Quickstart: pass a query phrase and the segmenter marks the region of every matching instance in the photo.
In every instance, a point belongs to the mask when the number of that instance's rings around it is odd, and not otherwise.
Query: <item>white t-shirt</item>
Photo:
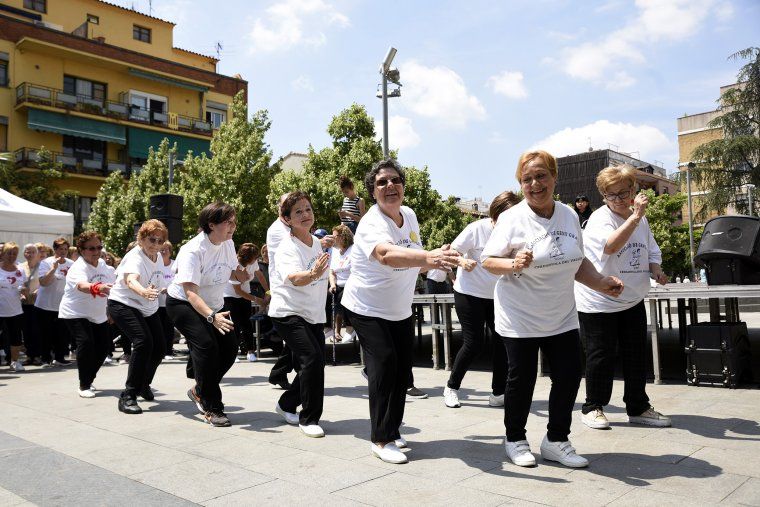
[[[40,262],[39,271],[39,277],[43,278],[51,269],[55,269],[54,279],[52,283],[46,286],[40,285],[35,302],[35,306],[44,310],[53,311],[58,311],[59,307],[66,283],[66,276],[74,262],[67,258],[63,264],[59,264],[55,263],[55,257],[49,257]]]
[[[60,304],[59,319],[71,319],[84,318],[96,324],[100,324],[107,321],[106,310],[107,298],[98,296],[94,298],[91,294],[79,291],[76,287],[79,282],[95,283],[100,282],[105,284],[113,283],[113,276],[111,272],[111,267],[107,265],[103,259],[99,259],[97,267],[85,262],[84,257],[80,257],[73,264],[67,275],[63,297]]]
[[[353,246],[349,246],[342,255],[338,247],[332,247],[331,251],[330,266],[330,270],[334,272],[337,286],[341,287],[345,286],[351,272],[351,253],[353,249]]]
[[[266,242],[268,253],[268,267],[270,283],[270,289],[274,279],[275,265],[275,253],[281,242],[285,237],[289,237],[291,232],[289,227],[278,217],[270,226],[267,231],[266,238]]]
[[[346,308],[360,315],[398,321],[408,318],[412,313],[412,301],[419,268],[394,268],[380,263],[373,255],[375,248],[383,242],[407,248],[422,249],[419,227],[414,211],[404,205],[400,208],[403,219],[402,227],[398,227],[392,219],[384,214],[377,205],[373,205],[362,218],[357,229],[351,256],[352,271],[345,287],[341,303]]]
[[[169,265],[165,265],[162,258],[160,264],[163,271],[163,286],[168,288],[171,284],[175,276],[175,261],[171,260]],[[166,292],[162,292],[159,296],[159,307],[166,307]]]
[[[426,274],[427,279],[437,282],[443,282],[446,280],[448,272],[438,269],[429,269]]]
[[[19,267],[12,271],[6,271],[0,268],[0,317],[12,317],[23,313],[20,297],[20,290],[26,281],[26,275]]]
[[[252,263],[245,267],[246,272],[251,276],[251,280],[242,283],[235,280],[230,280],[228,284],[225,286],[224,293],[224,297],[229,297],[242,298],[234,290],[235,285],[241,286],[241,289],[246,293],[250,293],[250,281],[254,278],[255,272],[259,270],[259,266],[258,261],[253,261]],[[238,264],[237,269],[243,267]]]
[[[296,286],[287,278],[290,274],[301,271],[310,270],[319,257],[323,253],[319,239],[312,235],[312,246],[306,245],[296,238],[289,235],[280,242],[275,255],[277,266],[274,276],[278,281],[272,284],[269,317],[282,318],[295,315],[302,317],[311,324],[325,323],[326,319],[325,310],[325,300],[327,293],[328,278],[327,271],[317,280],[303,286]]]
[[[140,247],[136,246],[124,256],[116,272],[116,280],[108,298],[139,310],[145,318],[157,312],[159,307],[158,299],[150,301],[138,295],[126,285],[126,274],[139,274],[139,283],[145,287],[152,285],[157,289],[164,288],[164,278],[163,259],[158,254],[155,262],[150,259]]]
[[[493,299],[496,283],[499,277],[490,273],[481,266],[481,254],[485,245],[493,232],[494,226],[490,218],[485,218],[467,225],[464,229],[451,244],[451,248],[459,252],[465,259],[474,260],[478,263],[470,273],[459,266],[454,284],[454,290],[459,293],[486,299]]]
[[[646,217],[642,219],[627,242],[616,254],[608,255],[603,252],[610,234],[623,225],[626,219],[614,213],[605,205],[594,211],[588,220],[583,233],[584,253],[600,273],[606,276],[616,276],[624,282],[624,289],[617,299],[575,282],[575,294],[578,311],[590,313],[617,312],[631,308],[643,300],[650,288],[650,278],[649,263],[662,264],[662,254],[653,236]]]
[[[510,274],[499,277],[495,291],[495,329],[501,336],[517,338],[528,337],[542,337],[556,335],[579,327],[574,295],[574,278],[583,259],[583,240],[579,221],[576,213],[568,207],[556,201],[551,219],[541,218],[533,212],[525,200],[501,213],[496,226],[483,250],[481,258],[496,257],[512,258],[521,249],[533,250],[533,263],[518,275]]]
[[[214,245],[208,238],[207,234],[201,232],[187,243],[182,246],[175,261],[176,273],[174,280],[168,289],[168,295],[179,300],[187,301],[187,297],[182,284],[189,281],[199,287],[198,293],[201,298],[212,310],[217,311],[221,310],[224,304],[223,293],[233,271],[237,265],[237,258],[232,239],[225,241],[218,245]]]

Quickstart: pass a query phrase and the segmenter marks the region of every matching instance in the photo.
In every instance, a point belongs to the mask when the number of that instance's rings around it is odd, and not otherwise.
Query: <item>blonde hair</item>
[[[354,236],[352,232],[349,227],[344,224],[340,224],[332,228],[336,239],[340,239],[340,240],[344,248],[348,248],[352,246],[354,242]]]
[[[539,160],[545,168],[549,171],[552,176],[556,179],[558,174],[557,166],[557,162],[554,156],[543,150],[526,151],[520,156],[517,167],[516,173],[515,173],[517,181],[521,183],[523,170],[527,165],[535,160]]]
[[[619,183],[623,182],[628,184],[628,187],[634,190],[636,183],[636,169],[630,165],[626,164],[616,166],[610,166],[601,170],[597,176],[596,181],[596,185],[602,197],[610,187]]]
[[[5,242],[2,247],[2,250],[0,250],[0,256],[3,256],[7,254],[14,249],[16,250],[18,255],[19,247],[20,246],[16,243],[12,241],[8,242]]]

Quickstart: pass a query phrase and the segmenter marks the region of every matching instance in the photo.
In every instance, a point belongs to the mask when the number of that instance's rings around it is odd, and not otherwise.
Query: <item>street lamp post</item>
[[[686,169],[687,185],[687,198],[689,219],[688,223],[690,251],[691,278],[693,281],[695,274],[694,251],[693,215],[692,207],[691,184],[691,171],[695,166],[694,162],[689,162]]]
[[[381,65],[380,70],[382,78],[382,88],[381,93],[383,112],[383,154],[384,158],[389,158],[388,119],[388,86],[389,74],[391,71],[391,64],[398,50],[390,46],[384,60]],[[395,79],[392,81],[398,85],[398,72],[396,71]]]

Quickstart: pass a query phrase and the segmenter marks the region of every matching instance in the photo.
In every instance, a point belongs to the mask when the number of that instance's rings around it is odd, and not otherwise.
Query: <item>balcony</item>
[[[99,160],[85,159],[67,155],[59,152],[49,151],[55,162],[59,163],[64,171],[93,176],[100,176],[104,177],[113,172],[120,172],[127,176],[131,173],[127,164],[118,161],[108,160]],[[36,168],[39,166],[40,158],[39,150],[34,148],[20,148],[14,152],[14,161],[16,169],[23,168]]]
[[[65,93],[61,90],[25,82],[16,87],[16,106],[27,104],[37,104],[63,110],[67,112],[73,111],[102,117],[121,122],[133,123],[160,127],[175,131],[197,134],[212,137],[212,124],[201,119],[169,112],[165,113],[142,108],[125,102],[95,99],[84,96]]]

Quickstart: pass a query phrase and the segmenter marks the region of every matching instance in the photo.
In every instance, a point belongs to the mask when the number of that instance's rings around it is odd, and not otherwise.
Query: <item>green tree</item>
[[[38,157],[35,168],[24,170],[17,169],[10,157],[3,157],[0,161],[0,187],[12,192],[22,198],[40,205],[50,208],[67,211],[71,200],[78,198],[78,193],[70,190],[61,190],[59,185],[61,181],[67,177],[60,163],[56,162],[51,152],[42,147],[37,152]]]
[[[744,195],[746,191],[743,186],[749,183],[756,185],[753,196],[756,203],[760,194],[760,47],[751,47],[733,54],[729,58],[735,60],[750,60],[740,70],[737,76],[737,85],[726,90],[718,101],[720,105],[720,115],[710,122],[708,127],[722,130],[723,137],[706,143],[696,148],[690,157],[696,166],[691,171],[694,182],[698,188],[706,190],[706,194],[699,199],[701,206],[697,213],[697,217],[704,218],[712,211],[723,212],[730,204],[734,204],[741,213],[748,213],[748,208],[746,199],[737,199],[737,195]]]
[[[673,225],[679,217],[687,198],[684,193],[655,195],[653,190],[644,190],[649,198],[649,204],[647,208],[646,215],[655,240],[662,251],[662,269],[673,281],[677,275],[681,277],[689,276],[691,269],[689,235],[688,224]],[[694,234],[695,250],[699,242],[703,230],[695,229]]]

